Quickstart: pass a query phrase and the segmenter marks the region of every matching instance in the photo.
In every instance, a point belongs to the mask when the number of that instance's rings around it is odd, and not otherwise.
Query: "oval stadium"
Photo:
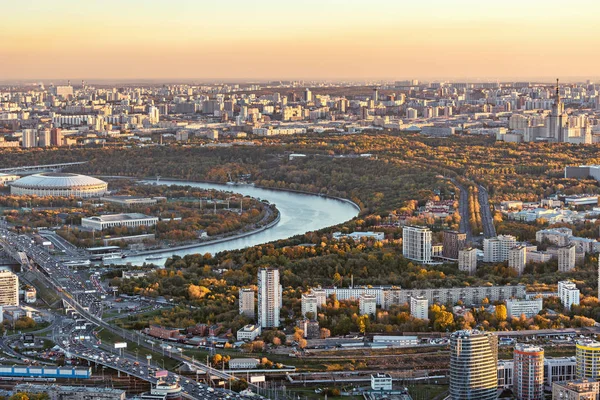
[[[106,193],[107,189],[107,183],[99,179],[83,175],[68,173],[52,173],[41,173],[23,177],[11,183],[11,194],[18,195],[57,196],[67,197],[71,196],[84,198],[91,197],[99,197]]]

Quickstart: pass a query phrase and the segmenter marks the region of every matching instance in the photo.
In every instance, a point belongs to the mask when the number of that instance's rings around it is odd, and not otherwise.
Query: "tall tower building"
[[[428,299],[424,297],[420,296],[415,297],[411,296],[410,299],[410,313],[414,318],[421,319],[428,319]]]
[[[253,289],[247,288],[239,288],[239,313],[245,315],[250,318],[255,318],[255,294]]]
[[[518,343],[515,347],[514,352],[513,381],[513,393],[518,400],[544,400],[544,351],[542,347]]]
[[[312,93],[309,88],[306,88],[305,90],[304,97],[304,101],[307,103],[311,102],[313,98],[312,97]]]
[[[458,262],[458,266],[460,271],[468,272],[471,275],[475,274],[477,267],[477,249],[471,247],[465,249],[459,250]]]
[[[404,257],[413,260],[423,263],[430,263],[432,259],[432,233],[428,228],[416,226],[405,226],[403,229],[403,253]]]
[[[51,137],[50,142],[51,146],[55,146],[57,147],[62,146],[63,142],[63,137],[62,130],[59,128],[52,128],[51,131]]]
[[[564,127],[565,127],[567,118],[564,112],[564,105],[561,100],[559,90],[559,80],[557,79],[556,87],[555,100],[548,122],[548,136],[553,139],[557,142],[565,142]]]
[[[558,270],[561,272],[566,272],[570,271],[575,268],[576,256],[576,245],[572,244],[571,245],[564,247],[559,248],[557,252],[558,254]]]
[[[526,246],[522,245],[513,248],[509,250],[508,255],[508,266],[516,270],[519,276],[523,274],[526,263],[527,254]]]
[[[597,381],[600,377],[600,342],[593,340],[582,340],[576,342],[576,377],[579,379],[589,378]]]
[[[455,400],[495,400],[497,396],[497,361],[498,337],[490,333],[472,330],[455,331],[450,337],[450,383],[449,387],[450,399]]]
[[[376,86],[373,90],[373,100],[376,104],[379,100],[379,96],[378,89]]]
[[[19,277],[10,271],[6,270],[2,270],[0,273],[0,306],[7,306],[11,305],[18,306],[19,304]]]
[[[281,288],[279,274],[279,270],[275,268],[260,268],[258,272],[258,324],[263,328],[268,328],[279,327],[280,321],[281,295]]]
[[[37,130],[35,129],[24,129],[22,133],[22,147],[25,148],[30,148],[37,147],[38,145],[38,139]]]
[[[577,288],[575,283],[571,281],[559,281],[557,287],[558,285],[558,296],[566,310],[570,310],[572,305],[580,305],[580,292]]]
[[[301,301],[301,312],[303,317],[306,317],[307,312],[312,314],[311,319],[316,320],[318,312],[319,300],[316,295],[312,293],[302,294]]]
[[[443,231],[443,256],[447,258],[458,259],[459,250],[463,249],[466,245],[466,233],[460,233],[456,231]]]

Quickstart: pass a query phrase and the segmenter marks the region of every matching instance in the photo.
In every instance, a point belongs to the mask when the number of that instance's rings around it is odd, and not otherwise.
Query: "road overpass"
[[[55,257],[48,254],[42,247],[32,243],[31,238],[25,235],[17,235],[4,228],[0,228],[0,245],[8,255],[21,264],[22,268],[36,272],[51,287],[55,289],[58,295],[62,300],[65,307],[74,310],[89,322],[110,332],[121,338],[128,340],[153,351],[153,347],[145,341],[146,337],[139,333],[116,328],[102,319],[102,311],[101,302],[92,293],[78,294],[74,293],[84,284],[77,281],[78,277],[74,275],[65,275],[65,271],[71,271]],[[216,369],[182,355],[169,354],[170,359],[190,364],[195,368],[205,371],[210,375],[226,381],[240,379],[221,370]],[[82,354],[73,353],[79,357],[86,358]],[[60,282],[58,279],[66,280],[69,282]],[[105,365],[112,368],[112,365]]]
[[[22,166],[7,168],[1,168],[0,173],[24,174],[24,175],[43,172],[56,172],[61,171],[65,168],[72,166],[79,165],[87,163],[87,160],[82,162],[76,162],[62,163],[39,165],[26,166]]]

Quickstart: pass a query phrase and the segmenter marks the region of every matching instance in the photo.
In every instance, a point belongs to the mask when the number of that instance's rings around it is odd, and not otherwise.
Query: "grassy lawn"
[[[60,300],[60,298],[55,291],[48,289],[45,284],[35,277],[31,282],[35,287],[37,291],[37,296],[49,305],[52,305]]]
[[[102,341],[103,344],[112,344],[123,341],[127,342],[127,352],[131,354],[136,355],[136,349],[140,363],[146,363],[146,355],[152,355],[152,359],[157,365],[164,366],[165,369],[174,370],[178,365],[180,363],[167,357],[163,357],[161,353],[157,351],[153,351],[142,346],[138,346],[136,342],[127,341],[113,334],[113,333],[103,329],[103,330],[99,332],[98,336]]]

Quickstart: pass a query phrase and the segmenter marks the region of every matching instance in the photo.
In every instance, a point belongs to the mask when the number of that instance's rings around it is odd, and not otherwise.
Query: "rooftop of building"
[[[102,222],[109,222],[120,221],[135,220],[151,218],[156,218],[154,217],[139,213],[125,213],[121,214],[113,214],[96,216],[85,218],[89,220],[94,220]]]

